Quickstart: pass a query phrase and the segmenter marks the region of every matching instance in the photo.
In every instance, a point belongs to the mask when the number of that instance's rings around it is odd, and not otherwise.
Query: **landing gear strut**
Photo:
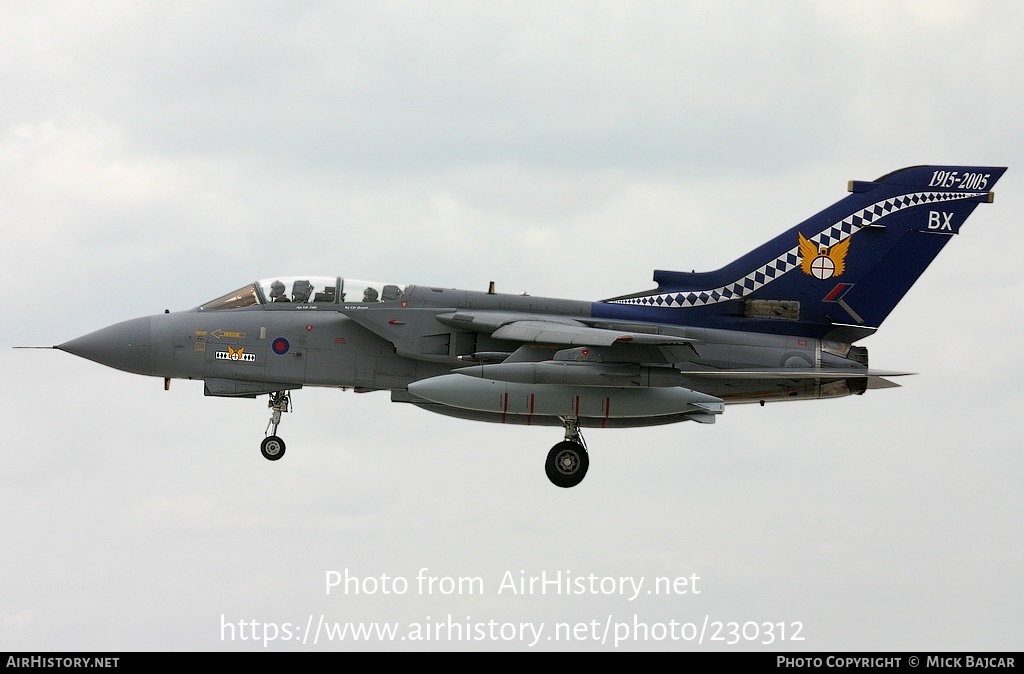
[[[265,432],[268,436],[261,442],[261,452],[266,459],[273,461],[279,460],[284,455],[286,446],[283,440],[276,435],[282,413],[292,411],[289,391],[278,391],[270,394],[270,399],[268,406],[271,410],[271,417]]]
[[[578,419],[563,416],[562,421],[565,431],[565,440],[555,445],[549,452],[545,464],[546,473],[550,481],[558,487],[569,488],[573,487],[580,483],[585,476],[589,466],[589,458],[585,443],[580,430]]]

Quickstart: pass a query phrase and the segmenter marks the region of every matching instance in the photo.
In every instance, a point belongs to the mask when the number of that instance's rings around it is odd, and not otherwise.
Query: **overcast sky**
[[[316,650],[327,649],[1020,651],[1024,644],[1024,586],[1021,320],[1024,6],[1017,2],[266,2],[5,2],[0,9],[0,241],[5,284],[0,315],[2,391],[0,650]],[[280,428],[289,454],[274,464],[258,454],[268,416],[265,401],[204,398],[202,383],[137,377],[55,351],[15,351],[8,346],[56,344],[127,318],[187,309],[261,277],[306,274],[503,291],[592,300],[650,288],[652,269],[714,270],[846,195],[846,183],[918,164],[1009,166],[992,205],[982,205],[867,345],[874,367],[917,371],[901,387],[838,400],[727,409],[716,424],[586,432],[592,467],[579,488],[559,490],[544,477],[543,460],[562,430],[484,424],[440,417],[377,395],[303,388]],[[501,584],[508,574],[644,581],[641,593],[515,594]],[[396,624],[395,639],[303,643],[298,629],[321,622]],[[407,580],[405,594],[325,592],[326,578],[347,572],[356,578]],[[412,626],[448,621],[475,626],[460,640],[413,641]],[[424,576],[481,581],[449,595],[418,586]],[[669,624],[709,626],[704,642],[657,637]],[[646,594],[657,578],[688,578],[687,594]],[[554,640],[556,623],[587,626],[568,640]],[[650,626],[647,640],[625,633],[618,624]],[[729,622],[754,624],[736,644]]]

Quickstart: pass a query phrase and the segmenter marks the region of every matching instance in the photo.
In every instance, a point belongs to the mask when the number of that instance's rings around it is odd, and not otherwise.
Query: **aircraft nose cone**
[[[154,360],[152,350],[152,316],[125,321],[96,331],[56,346],[57,349],[118,369],[134,373],[148,375],[154,374]]]

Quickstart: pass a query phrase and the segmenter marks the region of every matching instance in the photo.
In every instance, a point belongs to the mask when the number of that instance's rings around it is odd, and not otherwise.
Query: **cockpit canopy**
[[[294,304],[313,305],[341,305],[399,301],[404,293],[404,287],[399,285],[355,280],[338,277],[293,276],[270,278],[253,283],[199,306],[198,311],[209,311],[242,308],[257,305],[285,308]]]

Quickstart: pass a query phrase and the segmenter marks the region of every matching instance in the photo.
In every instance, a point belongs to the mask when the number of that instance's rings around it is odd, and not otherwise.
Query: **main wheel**
[[[546,474],[550,481],[558,487],[569,488],[573,487],[580,483],[586,475],[589,465],[589,459],[587,451],[580,444],[569,441],[564,441],[554,446],[549,452],[545,465]]]
[[[266,459],[273,461],[279,460],[285,453],[285,443],[279,436],[269,436],[264,439],[261,444],[261,452]]]

